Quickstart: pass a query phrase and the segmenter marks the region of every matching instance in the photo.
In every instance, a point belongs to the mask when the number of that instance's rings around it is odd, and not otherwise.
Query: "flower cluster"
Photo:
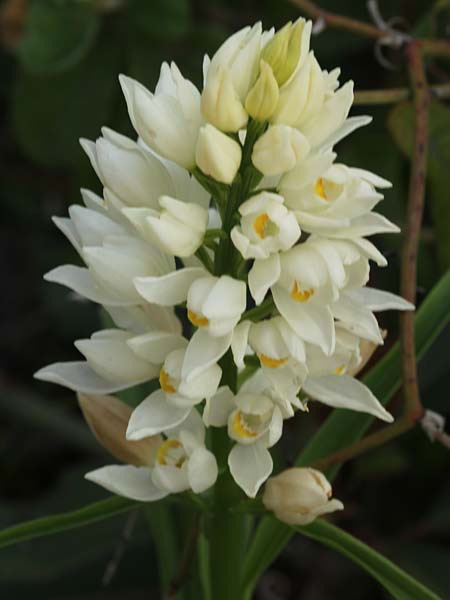
[[[133,456],[129,464],[107,466],[87,474],[89,479],[116,493],[146,502],[189,489],[198,494],[213,486],[218,475],[218,462],[206,443],[206,428],[226,428],[229,440],[228,467],[235,482],[252,498],[274,469],[269,449],[281,438],[285,420],[307,412],[310,401],[372,414],[386,422],[393,419],[366,387],[354,377],[371,351],[384,340],[373,312],[389,309],[409,310],[414,307],[396,295],[367,287],[371,260],[383,267],[387,260],[366,237],[377,233],[396,232],[398,228],[373,209],[383,197],[379,190],[390,186],[389,182],[369,172],[337,163],[333,147],[344,137],[371,120],[367,117],[347,117],[353,100],[353,83],[339,84],[339,70],[323,71],[310,48],[311,23],[301,19],[277,32],[263,31],[259,23],[233,34],[203,66],[204,86],[201,92],[181,74],[176,65],[164,63],[154,94],[130,77],[120,77],[131,120],[138,136],[137,142],[105,128],[97,142],[81,142],[103,186],[103,197],[82,189],[84,206],[70,206],[69,217],[54,219],[87,266],[62,265],[45,276],[105,308],[116,326],[74,343],[86,361],[53,364],[36,373],[39,379],[58,383],[82,394],[100,396],[155,380],[160,383],[128,417],[118,457]],[[314,494],[324,496],[318,513],[341,507],[337,500],[327,504],[327,485],[312,470],[306,477],[319,491],[304,492],[307,506]],[[282,480],[268,488],[267,505],[272,506],[285,485]]]

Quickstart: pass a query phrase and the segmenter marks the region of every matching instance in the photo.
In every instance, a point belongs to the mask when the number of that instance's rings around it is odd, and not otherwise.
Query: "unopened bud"
[[[239,144],[234,140],[211,125],[207,124],[200,129],[196,150],[196,161],[198,166],[204,174],[210,176],[217,181],[227,184],[232,183],[241,163],[242,152]]]
[[[261,54],[261,58],[271,66],[278,85],[281,86],[289,79],[296,69],[301,58],[303,58],[305,47],[307,53],[309,46],[309,39],[311,28],[310,22],[306,23],[305,19],[298,19],[293,25],[290,21],[279,31],[275,35],[265,46]]]
[[[310,149],[310,144],[304,135],[296,129],[285,125],[275,125],[270,127],[257,141],[254,146],[252,154],[252,161],[255,167],[266,176],[277,175],[291,170],[302,160],[306,157]]]
[[[138,466],[149,466],[153,465],[157,450],[163,440],[160,435],[149,437],[139,441],[127,441],[126,432],[132,409],[120,400],[112,396],[84,395],[78,393],[78,402],[84,417],[92,432],[102,446],[108,450],[113,456],[123,463]]]
[[[254,85],[247,95],[245,107],[249,115],[256,120],[262,122],[269,119],[276,109],[279,97],[279,88],[271,67],[266,62],[262,60],[260,66],[260,73],[258,78]]]
[[[331,499],[332,493],[331,485],[321,472],[311,468],[292,468],[284,471],[277,476],[269,479],[266,484],[263,496],[263,503],[268,510],[273,511],[278,519],[290,525],[306,525],[321,515],[344,509],[343,505],[339,500]]]

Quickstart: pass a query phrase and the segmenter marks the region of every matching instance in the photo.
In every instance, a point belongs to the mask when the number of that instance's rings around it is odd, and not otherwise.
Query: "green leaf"
[[[296,462],[297,466],[305,466],[331,453],[349,445],[361,438],[370,426],[373,420],[372,416],[341,409],[335,409],[301,454]],[[292,536],[292,530],[282,523],[266,517],[260,523],[248,552],[244,568],[244,588],[250,597],[255,584],[260,576],[276,557]],[[419,308],[415,320],[416,344],[416,354],[419,359],[423,356],[446,325],[450,320],[450,270],[432,290]],[[382,404],[386,404],[401,386],[401,365],[400,344],[397,342],[390,350],[375,366],[363,380],[378,398]],[[327,470],[327,475],[331,480],[340,468],[338,464]]]
[[[398,600],[439,600],[438,596],[428,589],[389,560],[365,544],[339,528],[325,521],[318,520],[308,526],[296,527],[297,531],[306,536],[317,541],[347,557],[367,572]]]
[[[74,68],[66,72],[48,76],[38,76],[23,72],[17,79],[13,95],[13,118],[17,138],[24,151],[38,163],[51,168],[68,166],[78,162],[84,158],[78,143],[80,137],[94,138],[98,136],[101,126],[108,122],[115,98],[119,96],[120,88],[117,79],[121,50],[120,46],[112,37],[105,35],[95,46],[91,54]]]
[[[33,0],[27,15],[24,35],[19,48],[19,58],[26,69],[35,74],[53,73],[65,70],[78,63],[87,53],[92,46],[98,31],[99,21],[94,9],[94,4],[90,2],[57,2],[53,0]]]
[[[429,136],[429,149],[428,172],[430,184],[428,191],[428,196],[437,242],[437,251],[442,270],[445,270],[450,267],[450,204],[448,200],[448,166],[450,162],[450,108],[446,105],[437,101],[432,101],[430,107]],[[414,135],[414,109],[411,102],[405,102],[394,107],[389,114],[388,122],[389,128],[394,139],[403,152],[410,157],[412,152]]]
[[[179,562],[181,554],[177,537],[174,520],[170,506],[163,502],[155,502],[145,508],[144,512],[157,553],[161,588],[165,593],[168,590],[172,579],[177,572]]]
[[[95,503],[78,510],[33,520],[10,527],[0,532],[0,548],[8,546],[23,541],[50,535],[56,533],[88,525],[94,522],[106,519],[140,506],[139,502],[134,501],[116,496],[112,496],[111,498]]]

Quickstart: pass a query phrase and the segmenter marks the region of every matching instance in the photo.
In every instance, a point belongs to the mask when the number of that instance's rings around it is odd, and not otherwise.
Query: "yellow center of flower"
[[[316,182],[314,188],[314,190],[315,194],[326,200],[328,199],[326,194],[325,192],[324,183],[322,178],[318,178]]]
[[[160,385],[164,392],[169,393],[174,393],[177,391],[173,384],[171,383],[171,379],[169,374],[163,369],[161,369],[160,372],[159,379]]]
[[[345,366],[343,365],[335,369],[335,373],[336,375],[340,375],[344,373],[345,369]]]
[[[189,309],[188,310],[187,315],[190,322],[194,325],[198,327],[203,327],[208,325],[209,323],[209,319]]]
[[[258,434],[250,429],[244,421],[242,413],[238,410],[235,414],[232,421],[232,428],[236,436],[243,438],[248,438],[247,439],[256,437]]]
[[[270,220],[268,214],[266,213],[261,213],[255,220],[253,224],[253,227],[257,234],[261,239],[265,238],[267,234],[266,229],[268,224]]]
[[[295,301],[301,302],[305,302],[309,300],[315,293],[313,288],[302,290],[299,286],[297,281],[294,282],[290,295]]]
[[[181,442],[175,439],[168,439],[164,441],[158,449],[156,459],[157,463],[164,466],[168,465],[177,467],[181,468],[186,459],[186,458]]]
[[[288,361],[288,357],[283,358],[279,359],[272,358],[262,353],[258,353],[258,356],[260,360],[261,364],[269,368],[277,368],[283,365]]]

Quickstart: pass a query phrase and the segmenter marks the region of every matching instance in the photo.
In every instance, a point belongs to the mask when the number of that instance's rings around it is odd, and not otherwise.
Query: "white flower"
[[[368,260],[353,243],[340,240],[331,240],[310,238],[303,244],[299,245],[280,256],[280,275],[278,281],[271,287],[275,303],[280,313],[288,322],[300,338],[307,342],[318,345],[327,356],[333,353],[335,345],[335,329],[331,305],[340,299],[341,290],[347,287],[355,287],[366,284],[369,268]]]
[[[42,369],[35,374],[36,378],[46,381],[57,383],[78,392],[90,394],[103,394],[121,390],[155,378],[159,373],[167,354],[176,348],[185,347],[187,342],[178,333],[165,330],[157,330],[137,336],[130,332],[116,329],[101,330],[93,334],[90,339],[79,340],[75,342],[75,347],[86,357],[86,362],[77,362],[55,363]]]
[[[124,208],[123,212],[137,228],[146,239],[168,254],[181,257],[188,257],[193,255],[202,244],[208,221],[208,210],[199,204],[184,202],[171,197],[162,195],[159,199],[159,204],[162,209],[161,211],[141,208]]]
[[[244,258],[264,259],[273,253],[291,248],[299,238],[301,232],[294,214],[284,206],[282,197],[277,194],[262,191],[243,203],[239,208],[242,222],[231,231],[231,238],[234,244]]]
[[[246,383],[239,393],[235,397],[228,388],[220,388],[216,396],[208,399],[205,409],[205,421],[210,424],[219,427],[227,424],[229,437],[237,442],[229,453],[228,462],[230,471],[237,484],[243,489],[248,496],[255,497],[259,488],[271,473],[273,468],[272,458],[267,448],[273,446],[281,437],[283,422],[283,416],[280,408],[270,397],[259,392],[260,388],[259,383],[255,386],[251,381]]]
[[[159,81],[153,94],[137,81],[123,75],[120,76],[120,81],[126,100],[130,117],[134,127],[145,143],[157,153],[189,170],[195,166],[195,148],[200,127],[202,123],[202,118],[200,110],[200,95],[196,87],[188,80],[182,76],[175,63],[162,63]]]
[[[156,457],[150,456],[147,465],[138,467],[129,465],[111,465],[86,473],[86,479],[95,482],[113,493],[140,501],[156,501],[172,493],[179,493],[189,489],[198,494],[203,492],[215,484],[218,473],[217,463],[213,454],[205,448],[205,433],[201,418],[194,408],[188,415],[181,425],[164,431],[165,438],[156,449]]]
[[[295,212],[298,222],[305,231],[330,237],[353,238],[385,232],[395,232],[399,229],[380,214],[371,211],[383,197],[375,188],[388,188],[391,184],[385,180],[369,172],[358,169],[352,169],[340,164],[334,164],[321,175],[315,178],[314,164],[325,164],[325,157],[314,157],[309,164],[305,164],[303,169],[280,183],[280,191],[284,197],[286,205]]]
[[[201,103],[202,112],[206,120],[219,129],[228,132],[236,132],[245,126],[248,118],[247,113],[244,108],[245,99],[257,76],[261,46],[261,24],[257,23],[252,28],[246,27],[228,38],[215,54],[207,68]]]
[[[252,162],[257,169],[266,176],[271,176],[280,174],[291,170],[300,162],[305,159],[310,149],[310,145],[308,139],[298,130],[286,125],[272,125],[257,141],[253,147],[252,158]]]
[[[332,499],[332,487],[322,473],[312,468],[292,468],[284,471],[275,477],[269,479],[265,486],[263,497],[263,503],[268,510],[273,511],[278,519],[290,525],[307,525],[318,517],[345,508],[340,500]]]
[[[242,152],[239,144],[234,140],[211,125],[207,124],[200,129],[200,131],[195,155],[196,163],[203,173],[210,176],[217,181],[228,184],[232,183],[241,163]]]
[[[105,127],[102,131],[103,137],[98,138],[95,142],[83,139],[79,141],[88,156],[95,171],[104,186],[114,193],[125,205],[139,207],[158,208],[158,197],[164,194],[173,194],[175,190],[171,176],[164,164],[154,155],[144,150],[132,140]]]

